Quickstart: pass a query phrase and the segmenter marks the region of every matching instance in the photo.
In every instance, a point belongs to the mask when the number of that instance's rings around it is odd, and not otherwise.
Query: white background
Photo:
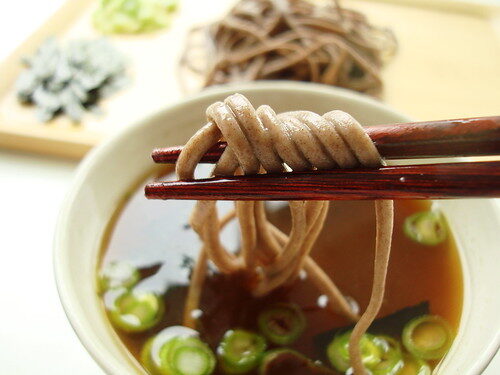
[[[61,202],[73,176],[77,163],[57,159],[0,150],[0,375],[60,375],[99,375],[103,373],[81,345],[66,319],[58,298],[52,271],[52,240],[55,223]],[[0,61],[4,58],[62,4],[64,0],[0,0]],[[483,375],[500,375],[500,354],[494,360]]]

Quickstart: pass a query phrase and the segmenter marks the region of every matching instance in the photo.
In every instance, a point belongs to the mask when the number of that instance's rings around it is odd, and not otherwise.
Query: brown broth
[[[128,200],[110,224],[108,234],[104,240],[101,265],[114,260],[125,260],[139,267],[145,280],[139,287],[161,291],[165,290],[166,314],[161,323],[147,332],[138,334],[117,333],[131,353],[138,358],[142,346],[147,339],[168,326],[180,325],[190,272],[185,260],[195,259],[200,246],[197,235],[186,225],[193,202],[179,201],[149,201],[144,198],[142,185]],[[378,316],[385,316],[407,306],[412,306],[424,301],[429,301],[431,313],[443,316],[456,330],[461,316],[463,291],[461,267],[455,243],[451,236],[443,243],[437,246],[427,247],[414,242],[406,237],[402,229],[404,219],[413,213],[429,209],[431,203],[427,201],[396,201],[393,241],[384,303]],[[237,278],[213,273],[205,284],[201,304],[202,315],[199,328],[202,339],[215,348],[226,330],[233,328],[256,329],[255,317],[269,301],[292,301],[302,307],[308,322],[305,332],[292,347],[314,359],[321,357],[312,343],[315,335],[348,324],[346,319],[318,306],[319,292],[306,280],[297,280],[292,286],[278,290],[263,299],[255,299],[244,289]],[[325,226],[311,255],[337,284],[344,294],[355,298],[363,311],[368,302],[372,284],[375,230],[374,202],[349,201],[345,202],[332,202]],[[274,203],[269,211],[269,218],[285,231],[289,225],[289,210],[283,203]],[[230,225],[225,234],[228,247],[237,248],[238,232]]]

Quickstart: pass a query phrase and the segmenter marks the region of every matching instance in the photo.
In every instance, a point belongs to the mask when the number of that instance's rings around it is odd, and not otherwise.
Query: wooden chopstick
[[[496,155],[500,153],[500,115],[490,117],[466,118],[460,119],[433,121],[371,126],[366,128],[368,134],[375,144],[381,155],[387,159],[425,158],[436,157]],[[153,160],[157,163],[175,163],[182,149],[182,145],[173,147],[155,149],[152,154]],[[207,163],[216,163],[226,146],[225,142],[220,142],[205,154],[200,162]]]
[[[355,200],[378,199],[433,199],[479,197],[500,197],[500,161],[486,162],[454,163],[398,166],[389,166],[367,169],[349,169],[326,171],[295,172],[276,174],[263,174],[248,176],[236,176],[185,181],[162,182],[149,184],[145,188],[146,197],[150,199],[226,200]]]

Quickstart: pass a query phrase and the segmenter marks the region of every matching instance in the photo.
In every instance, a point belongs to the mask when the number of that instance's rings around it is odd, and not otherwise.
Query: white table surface
[[[77,167],[77,163],[57,159],[0,150],[0,256],[2,260],[0,270],[0,374],[17,375],[49,374],[54,375],[96,375],[104,374],[87,353],[70,327],[59,301],[53,275],[52,262],[52,241],[55,224],[60,205]],[[5,57],[61,4],[64,0],[1,0],[0,5],[0,60]],[[500,375],[500,354],[498,354],[483,375]]]

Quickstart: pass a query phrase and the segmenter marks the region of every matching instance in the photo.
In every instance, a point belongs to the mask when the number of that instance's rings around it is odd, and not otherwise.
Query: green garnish
[[[164,303],[160,296],[154,293],[138,291],[129,291],[124,289],[122,293],[115,299],[109,311],[109,315],[112,322],[115,327],[126,332],[139,332],[147,330],[157,324],[162,318],[164,310]]]
[[[258,325],[260,330],[268,340],[277,345],[288,345],[294,342],[304,331],[306,324],[305,318],[299,306],[294,304],[278,303],[269,307],[258,315]]]
[[[195,337],[178,337],[172,339],[163,345],[160,351],[160,373],[163,375],[207,375],[212,373],[215,367],[216,361],[213,353],[208,346],[199,339]]]
[[[153,360],[151,351],[153,345],[154,337],[150,337],[152,338],[148,339],[142,348],[140,355],[140,361],[146,370],[151,374],[155,375],[157,374],[157,370]]]
[[[444,216],[439,211],[427,211],[416,213],[406,218],[404,224],[404,231],[407,236],[414,241],[424,245],[432,246],[437,245],[446,240],[448,231]]]
[[[432,371],[428,363],[421,359],[416,358],[413,356],[409,355],[404,357],[404,366],[397,375],[431,375]]]
[[[140,274],[137,268],[127,262],[120,262],[112,262],[104,266],[100,275],[99,282],[99,287],[102,292],[112,289],[117,288],[125,288],[130,289],[138,282],[140,278]]]
[[[391,314],[375,320],[370,326],[368,330],[368,333],[379,336],[389,335],[392,337],[401,337],[403,329],[407,322],[414,318],[430,313],[429,302],[423,302],[415,305],[406,307]],[[325,347],[327,347],[336,336],[342,333],[353,329],[354,325],[352,324],[347,326],[339,327],[326,331],[315,336],[314,341],[315,347],[318,352],[323,352]]]
[[[347,331],[347,332],[337,335],[327,347],[327,356],[332,366],[339,371],[345,372],[350,368],[349,341],[352,331]],[[362,357],[362,362],[366,367],[371,368],[378,364],[382,361],[382,357],[384,353],[384,349],[376,337],[370,334],[364,334],[360,341],[360,346]]]
[[[442,358],[446,353],[451,345],[453,338],[452,331],[448,323],[441,317],[434,315],[426,315],[410,320],[403,330],[402,341],[407,350],[417,358],[429,360],[436,360]]]
[[[219,357],[221,366],[225,373],[230,374],[243,374],[255,368],[260,362],[266,347],[265,339],[260,335],[245,330],[237,329],[227,331],[224,336],[217,350],[218,357]]]
[[[404,366],[403,356],[399,342],[391,337],[387,336],[375,336],[374,341],[378,346],[382,348],[382,353],[380,362],[369,368],[372,374],[373,375],[394,375],[399,374],[399,372]]]
[[[104,34],[121,33],[130,34],[154,31],[169,26],[172,18],[172,14],[177,8],[178,0],[101,0],[99,7],[95,12],[93,16],[93,22],[95,27]]]
[[[155,363],[152,356],[152,350],[154,341],[156,337],[149,339],[145,344],[141,352],[141,362],[148,372],[154,375],[210,375],[214,370],[216,363],[215,356],[209,347],[197,337],[181,336],[174,336],[164,343],[161,347],[158,354],[159,359],[159,363]]]
[[[388,336],[376,336],[369,334],[364,334],[360,342],[360,345],[363,364],[369,371],[373,375],[394,375],[398,374],[404,364],[400,345],[398,341]],[[348,331],[340,335],[336,336],[327,349],[327,355],[333,367],[339,371],[344,372],[348,371],[351,366],[349,354],[349,340],[352,332]]]
[[[283,375],[289,373],[291,369],[292,372],[297,374],[320,375],[332,375],[336,374],[331,370],[322,365],[317,363],[294,350],[287,348],[282,348],[269,351],[265,353],[259,367],[259,375]]]
[[[376,340],[384,349],[384,351],[392,350],[396,350],[401,351],[401,347],[400,342],[396,339],[390,336],[386,335],[376,335]]]
[[[196,331],[183,326],[172,326],[162,330],[146,341],[141,351],[140,360],[146,370],[152,375],[208,375],[212,373],[216,364],[214,354],[206,344],[200,340]]]

